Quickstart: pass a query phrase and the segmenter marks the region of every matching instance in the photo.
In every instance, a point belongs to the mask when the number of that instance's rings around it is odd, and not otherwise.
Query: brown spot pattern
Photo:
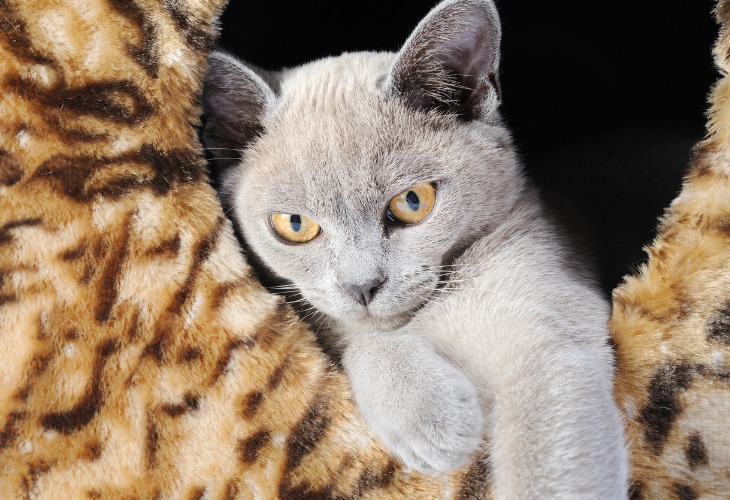
[[[685,449],[685,456],[690,467],[693,470],[699,466],[706,466],[708,462],[707,450],[699,434],[695,433],[689,436],[687,445]]]
[[[11,154],[1,149],[0,150],[0,186],[13,186],[22,179],[23,171],[20,165]],[[2,21],[0,18],[0,32],[2,29]]]
[[[371,491],[387,487],[393,479],[398,469],[398,466],[395,461],[389,460],[382,471],[373,471],[370,467],[366,467],[360,475],[356,488],[356,491],[359,496]]]
[[[60,256],[61,260],[68,262],[77,260],[82,257],[85,253],[87,248],[86,242],[81,242],[81,243],[70,249],[61,252]]]
[[[146,345],[142,352],[141,356],[142,358],[151,357],[159,364],[164,363],[166,348],[169,341],[169,334],[165,329],[158,328],[150,343]]]
[[[716,218],[713,225],[715,229],[726,236],[730,236],[730,213],[725,213]]]
[[[97,287],[99,298],[96,310],[96,320],[101,323],[105,323],[109,320],[112,309],[116,302],[118,294],[118,290],[121,279],[121,270],[124,263],[126,261],[131,233],[131,223],[132,215],[130,212],[125,219],[124,228],[118,233],[120,233],[116,248],[111,249],[100,279],[100,286]]]
[[[10,232],[16,228],[37,226],[41,224],[42,220],[37,217],[32,218],[24,218],[9,222],[0,227],[0,245],[12,242],[13,241],[13,237]]]
[[[231,293],[239,287],[246,283],[244,279],[239,280],[229,281],[223,283],[216,287],[212,293],[211,300],[211,306],[214,310],[220,308],[230,293]]]
[[[99,195],[115,199],[135,191],[149,188],[158,196],[166,195],[176,183],[198,182],[206,175],[204,169],[193,152],[185,150],[160,151],[150,144],[145,144],[138,150],[111,157],[74,156],[56,155],[42,163],[34,174],[34,179],[58,183],[64,195],[79,202],[89,202]],[[117,165],[137,165],[145,168],[152,168],[154,176],[150,177],[145,170],[133,176],[128,173],[100,185],[89,185],[89,180],[94,172],[109,168]]]
[[[236,338],[228,342],[217,361],[213,372],[211,375],[208,385],[211,386],[215,384],[225,372],[226,368],[232,357],[234,351],[244,348],[251,348],[256,342],[256,337],[253,336],[248,338]]]
[[[286,357],[278,366],[269,378],[268,382],[268,386],[270,389],[274,389],[278,387],[282,381],[287,369],[290,364],[290,360]]]
[[[82,275],[79,278],[79,284],[84,285],[88,285],[93,277],[94,277],[96,268],[91,265],[92,264],[87,264],[84,268]]]
[[[32,492],[40,476],[50,471],[51,465],[43,459],[37,462],[33,462],[28,465],[28,473],[23,479],[23,488],[26,498],[33,497]]]
[[[146,455],[147,463],[150,468],[155,468],[157,465],[157,454],[159,446],[160,435],[157,426],[150,416],[148,417],[146,443]]]
[[[29,396],[32,388],[32,384],[30,382],[26,382],[25,384],[14,393],[13,397],[16,401],[25,402]]]
[[[488,480],[490,473],[490,467],[487,461],[478,459],[471,464],[465,476],[460,490],[457,496],[458,500],[466,500],[487,498],[490,490],[490,485]]]
[[[193,488],[187,496],[188,500],[199,500],[203,498],[205,494],[206,490],[206,488],[202,486],[197,487]]]
[[[231,480],[226,487],[224,495],[224,500],[233,500],[238,497],[239,490],[235,480]]]
[[[145,71],[149,77],[154,79],[158,77],[159,51],[157,44],[157,33],[155,29],[155,25],[148,19],[144,12],[134,0],[108,0],[111,7],[131,21],[133,25],[139,28],[141,42],[138,46],[130,43],[127,46],[127,50],[130,55]]]
[[[19,301],[19,297],[15,294],[0,294],[0,307],[6,305],[6,304],[15,303]]]
[[[77,87],[68,87],[62,82],[48,88],[42,87],[34,81],[24,80],[16,76],[11,76],[3,83],[19,97],[42,104],[51,112],[61,110],[65,113],[72,113],[81,116],[89,116],[100,120],[128,125],[138,124],[151,116],[154,109],[137,85],[130,80],[123,80],[103,82],[93,82]],[[84,137],[90,133],[81,130],[69,131],[77,134],[74,139],[95,138],[99,136]]]
[[[258,457],[260,450],[268,444],[270,440],[270,433],[262,429],[250,437],[240,442],[239,447],[241,461],[245,464],[251,464],[255,462]]]
[[[158,245],[149,249],[146,253],[149,256],[166,256],[173,257],[177,256],[180,250],[181,242],[180,234],[176,233],[173,237],[163,241]]]
[[[219,239],[225,218],[219,217],[211,231],[197,244],[194,250],[193,258],[188,275],[185,281],[173,298],[168,310],[173,313],[179,312],[191,293],[196,279],[204,262],[208,259]]]
[[[674,485],[674,490],[679,500],[694,500],[697,498],[697,494],[693,487],[689,485],[685,484],[678,484],[680,483]]]
[[[97,348],[97,354],[91,378],[85,394],[81,400],[74,407],[67,411],[50,413],[42,418],[41,422],[44,427],[58,431],[63,434],[69,434],[87,425],[99,411],[103,404],[103,396],[101,376],[109,357],[119,349],[119,343],[115,340],[107,340]]]
[[[190,363],[202,359],[202,352],[199,347],[191,346],[193,347],[188,347],[183,350],[179,356],[179,360],[184,363]]]
[[[92,461],[98,460],[101,456],[102,452],[102,445],[97,439],[86,444],[82,458],[87,460]]]
[[[283,500],[340,500],[340,498],[334,496],[332,491],[334,484],[328,484],[320,489],[316,489],[308,482],[305,480],[295,485],[282,485],[279,490],[279,498]]]
[[[35,48],[30,40],[25,23],[12,9],[4,0],[0,4],[0,40],[10,53],[14,54],[18,58],[34,64],[51,64],[53,61],[47,56]]]
[[[194,18],[188,10],[184,8],[182,3],[174,0],[164,0],[162,4],[163,8],[166,9],[178,28],[182,33],[185,39],[186,44],[198,51],[207,52],[213,48],[216,32],[210,24],[206,24],[203,26],[191,22]]]
[[[640,412],[639,419],[643,426],[645,439],[655,454],[660,454],[668,437],[672,425],[682,411],[678,398],[680,391],[688,388],[693,378],[693,368],[686,363],[661,365],[652,378],[648,390],[648,402]]]
[[[14,396],[16,400],[26,401],[32,389],[34,379],[39,375],[46,371],[53,357],[52,352],[40,352],[35,354],[34,354],[27,369],[27,378],[24,386],[16,392]]]
[[[177,404],[163,404],[160,409],[166,414],[172,417],[178,417],[195,410],[199,409],[199,397],[189,393],[184,396],[184,397],[182,402]]]
[[[242,416],[247,419],[250,419],[254,417],[263,402],[264,398],[264,394],[260,391],[252,391],[245,396],[243,401],[242,408]]]
[[[139,308],[135,309],[131,318],[130,319],[130,326],[127,332],[126,338],[129,342],[133,342],[137,340],[139,336],[142,329],[140,314]]]
[[[17,425],[28,415],[24,412],[11,412],[3,427],[2,431],[0,431],[0,450],[1,450],[12,444],[17,437],[18,433]]]
[[[35,354],[34,354],[28,367],[28,373],[30,378],[34,378],[44,372],[48,367],[53,357],[52,353],[48,352],[40,352]]]
[[[288,440],[286,449],[287,455],[285,465],[287,474],[298,466],[305,456],[312,452],[316,445],[324,435],[331,421],[326,402],[322,396],[314,400],[301,420],[295,426]]]
[[[724,307],[711,317],[707,323],[708,339],[715,342],[730,344],[730,303],[726,303]]]
[[[639,481],[634,481],[630,484],[629,491],[629,496],[630,500],[643,500],[643,493],[644,487],[643,482]]]

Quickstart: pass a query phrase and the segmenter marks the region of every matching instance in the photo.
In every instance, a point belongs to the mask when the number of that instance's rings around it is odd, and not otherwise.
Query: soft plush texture
[[[204,62],[216,36],[215,20],[224,5],[220,0],[0,0],[0,497],[191,498],[385,498],[488,497],[488,470],[476,463],[454,474],[428,477],[405,470],[371,436],[358,417],[344,376],[331,364],[290,309],[256,283],[209,183],[195,131]],[[626,415],[636,498],[695,498],[703,493],[720,497],[730,491],[730,231],[730,106],[730,81],[723,79],[715,89],[708,138],[701,144],[681,195],[667,213],[645,269],[616,291],[612,325],[618,361],[617,398]],[[716,51],[718,66],[727,71],[730,35],[723,34]],[[730,24],[730,0],[718,8],[721,23]]]
[[[723,76],[710,95],[711,106],[706,138],[697,145],[681,192],[668,209],[660,224],[657,239],[648,247],[649,261],[635,277],[629,277],[614,292],[614,309],[610,326],[615,343],[617,356],[616,398],[626,417],[635,498],[726,498],[730,493],[730,155],[730,79],[726,76],[730,66],[730,1],[721,1],[716,8],[722,31],[714,52],[716,63]]]

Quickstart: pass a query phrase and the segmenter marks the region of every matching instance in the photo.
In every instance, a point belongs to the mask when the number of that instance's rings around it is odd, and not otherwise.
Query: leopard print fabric
[[[210,186],[194,128],[205,60],[218,32],[214,21],[222,9],[221,0],[0,0],[0,460],[0,498],[183,498],[428,497],[481,495],[485,473],[479,466],[436,479],[406,473],[367,432],[357,416],[343,375],[327,362],[311,335],[281,301],[265,292],[253,278]]]
[[[195,131],[204,60],[214,41],[221,0],[0,0],[0,493],[0,498],[488,498],[488,470],[478,463],[450,475],[425,477],[403,469],[369,434],[357,416],[345,378],[317,348],[313,336],[279,300],[265,292],[253,278],[210,186]],[[730,209],[728,160],[730,82],[724,80],[716,87],[710,133],[699,150],[683,192],[666,217],[646,268],[617,291],[612,325],[618,361],[617,398],[627,417],[636,498],[716,498],[730,491],[729,375],[730,343]],[[720,67],[726,69],[730,39],[723,34],[716,53]],[[719,8],[721,22],[730,23],[730,1]]]
[[[650,259],[637,276],[629,278],[614,293],[614,306],[611,327],[616,347],[618,374],[616,389],[617,400],[626,417],[631,458],[633,499],[713,499],[730,498],[730,106],[730,31],[730,1],[721,1],[717,8],[718,19],[723,28],[715,50],[716,63],[723,75],[711,95],[712,104],[706,139],[697,146],[680,195],[667,211],[660,225],[658,237],[648,249]]]

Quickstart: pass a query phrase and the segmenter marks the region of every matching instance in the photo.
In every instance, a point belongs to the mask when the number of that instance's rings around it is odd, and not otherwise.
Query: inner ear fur
[[[456,115],[464,119],[488,118],[498,106],[501,100],[498,77],[501,28],[496,8],[492,0],[446,0],[434,8],[419,24],[401,49],[392,68],[388,82],[389,90],[405,100],[414,109],[424,112],[435,110]]]
[[[219,171],[240,161],[243,149],[262,131],[261,120],[266,110],[274,100],[274,92],[264,78],[271,79],[271,75],[245,63],[234,56],[216,49],[210,56],[205,78],[202,102],[203,106],[203,121],[200,135],[213,171]]]

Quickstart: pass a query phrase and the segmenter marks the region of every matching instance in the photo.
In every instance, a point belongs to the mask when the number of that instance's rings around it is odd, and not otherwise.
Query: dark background
[[[641,247],[652,239],[657,218],[679,190],[682,174],[688,163],[692,144],[702,137],[709,89],[717,77],[710,51],[717,32],[710,0],[689,0],[588,2],[584,0],[533,1],[501,0],[497,2],[503,27],[501,85],[503,92],[503,110],[529,173],[546,192],[556,193],[569,201],[595,230],[595,241],[605,290],[609,290],[644,257]],[[257,2],[233,0],[223,16],[221,45],[247,61],[268,69],[277,69],[345,51],[372,50],[397,51],[420,19],[438,2],[429,0],[348,2],[330,0]]]

